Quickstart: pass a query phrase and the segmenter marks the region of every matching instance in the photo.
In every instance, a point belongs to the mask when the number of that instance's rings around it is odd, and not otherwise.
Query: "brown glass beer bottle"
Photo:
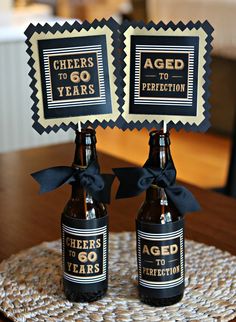
[[[108,258],[107,254],[108,246],[108,218],[106,208],[103,204],[95,200],[81,185],[79,181],[72,182],[72,191],[70,200],[68,201],[62,214],[61,222],[62,242],[63,276],[64,293],[67,299],[74,302],[89,302],[97,300],[106,293],[108,284]],[[76,137],[75,142],[76,146],[73,167],[82,171],[88,167],[90,163],[97,160],[95,131],[91,129],[85,129],[80,132],[76,131]]]
[[[146,190],[146,198],[138,213],[136,224],[137,230],[137,251],[138,269],[139,293],[141,301],[154,306],[165,306],[174,304],[182,299],[184,291],[184,231],[183,218],[168,198],[163,188],[159,187],[154,180],[153,184]],[[146,164],[151,167],[164,169],[168,161],[173,162],[171,158],[169,134],[161,131],[152,131],[150,134],[149,146],[150,144],[150,151],[148,160]]]

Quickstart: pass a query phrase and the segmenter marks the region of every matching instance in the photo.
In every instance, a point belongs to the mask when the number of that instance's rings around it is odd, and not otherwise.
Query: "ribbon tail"
[[[192,193],[186,188],[182,186],[174,185],[173,186],[167,187],[166,186],[165,191],[168,197],[173,203],[181,214],[184,215],[185,213],[198,211],[202,209],[201,208],[200,205]]]
[[[137,167],[128,167],[126,168],[114,168],[112,169],[115,174],[117,177],[120,183],[116,195],[116,199],[133,197],[138,195],[147,189],[150,185],[153,180],[152,178],[147,178],[146,182],[144,179],[144,185],[140,184],[140,178],[145,175],[147,171],[143,168]]]
[[[39,183],[40,187],[40,193],[43,193],[51,191],[57,188],[66,183],[70,183],[73,179],[73,175],[74,171],[71,167],[61,166],[57,166],[59,167],[54,167],[42,170],[39,171],[31,174],[32,177]]]
[[[101,176],[104,182],[104,187],[102,190],[96,191],[90,191],[90,192],[94,198],[95,199],[98,201],[108,204],[110,203],[111,191],[111,187],[115,178],[115,175],[111,174],[103,174],[99,175]]]

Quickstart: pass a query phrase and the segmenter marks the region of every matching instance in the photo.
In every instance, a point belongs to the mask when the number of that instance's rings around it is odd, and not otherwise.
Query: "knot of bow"
[[[187,212],[191,212],[200,210],[200,206],[199,204],[191,192],[186,188],[175,183],[176,179],[176,171],[173,162],[168,161],[164,169],[152,167],[146,161],[144,167],[139,167],[117,168],[113,169],[114,173],[119,178],[120,184],[115,198],[126,198],[133,197],[138,195],[149,188],[153,183],[164,189],[167,196],[173,203],[181,214],[183,215]]]
[[[111,186],[113,182],[115,176],[111,174],[100,174],[100,171],[98,163],[94,161],[89,164],[88,168],[77,168],[66,166],[58,166],[41,170],[30,175],[40,184],[40,193],[43,193],[51,191],[65,184],[72,184],[75,182],[79,182],[82,187],[88,192],[92,195],[92,197],[98,201],[106,203],[110,203],[110,194]]]

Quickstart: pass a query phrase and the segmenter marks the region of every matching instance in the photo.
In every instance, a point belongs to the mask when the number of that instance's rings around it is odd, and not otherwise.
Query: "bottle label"
[[[94,284],[101,283],[107,280],[108,262],[107,249],[108,251],[108,216],[96,219],[84,220],[71,218],[64,216],[62,222],[62,245],[64,277],[67,280],[73,283],[80,284],[82,289],[86,290],[89,285],[94,288]]]
[[[153,295],[156,297],[171,297],[183,292],[184,288],[184,219],[178,221],[165,224],[158,224],[146,223],[137,220],[137,249],[138,271],[139,286],[145,290],[146,295]]]

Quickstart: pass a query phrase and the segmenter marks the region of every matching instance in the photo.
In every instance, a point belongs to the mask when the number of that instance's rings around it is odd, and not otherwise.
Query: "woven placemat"
[[[103,299],[93,303],[71,303],[66,300],[63,294],[61,280],[61,266],[60,241],[46,242],[12,256],[0,264],[0,310],[8,317],[16,321],[82,321],[148,321],[193,321],[228,321],[236,317],[236,257],[213,247],[187,240],[186,245],[186,288],[184,299],[179,303],[169,307],[157,308],[146,305],[139,301],[137,291],[137,281],[135,243],[135,233],[124,232],[126,233],[110,233],[109,278],[109,291]]]

